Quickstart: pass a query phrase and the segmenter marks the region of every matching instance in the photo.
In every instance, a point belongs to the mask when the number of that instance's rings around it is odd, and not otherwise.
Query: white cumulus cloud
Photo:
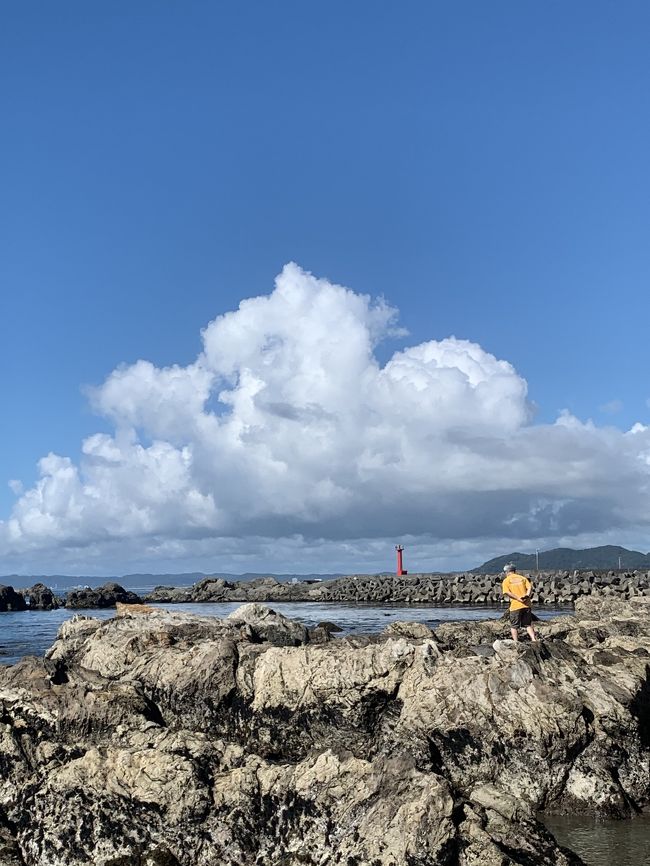
[[[473,342],[451,338],[410,346],[380,365],[375,353],[378,342],[398,332],[395,308],[331,283],[290,264],[278,276],[272,293],[243,301],[237,310],[219,316],[203,330],[203,351],[191,365],[159,368],[144,360],[116,369],[89,395],[94,410],[113,424],[113,434],[96,434],[84,440],[79,464],[53,453],[40,460],[40,480],[29,491],[12,482],[17,498],[13,511],[0,526],[0,552],[8,557],[53,550],[78,558],[98,552],[122,563],[144,557],[170,556],[180,562],[227,547],[233,562],[237,551],[302,548],[342,549],[361,538],[369,551],[374,540],[408,535],[440,550],[443,544],[467,546],[483,540],[577,538],[602,533],[643,531],[649,522],[650,430],[638,424],[629,432],[582,422],[565,412],[552,424],[532,424],[526,382],[507,361],[495,358]]]

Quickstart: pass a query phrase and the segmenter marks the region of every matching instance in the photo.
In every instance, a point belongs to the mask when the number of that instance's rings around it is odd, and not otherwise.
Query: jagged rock
[[[327,621],[321,621],[314,627],[308,629],[309,643],[326,643],[331,639],[332,635],[343,631],[343,629],[334,623]]]
[[[10,586],[0,585],[0,611],[18,611],[25,610],[27,606],[24,597],[18,593]]]
[[[79,590],[72,590],[66,594],[65,607],[72,609],[93,609],[113,607],[116,602],[131,604],[142,603],[142,599],[136,594],[113,582],[109,582],[97,588],[87,588]]]
[[[159,585],[150,593],[145,596],[145,602],[187,603],[193,600],[190,595],[191,588],[183,588]]]
[[[54,610],[60,607],[59,601],[51,589],[40,582],[28,589],[22,590],[21,593],[28,603],[29,609],[34,610]]]
[[[504,622],[445,624],[435,634],[403,624],[380,636],[342,637],[314,645],[305,627],[259,605],[246,605],[224,620],[163,611],[102,621],[78,615],[64,625],[44,660],[30,658],[0,671],[0,807],[5,808],[9,838],[26,866],[116,866],[120,864],[195,866],[317,866],[407,866],[578,866],[580,860],[560,848],[535,817],[539,809],[625,815],[650,803],[650,615],[650,599],[626,603],[591,598],[578,604],[577,615],[545,623],[543,644],[509,642]]]
[[[434,638],[434,633],[432,629],[424,623],[416,622],[411,622],[395,621],[389,625],[383,630],[382,635],[389,637],[404,637],[416,640],[423,639],[428,639],[430,640]]]
[[[489,657],[494,656],[495,652],[494,648],[486,644],[481,644],[468,647],[469,651],[474,654],[484,657]]]
[[[227,600],[229,591],[234,589],[234,584],[221,578],[207,578],[194,585],[192,589],[192,601],[198,602],[211,601],[220,601]]]
[[[320,628],[325,630],[329,632],[330,634],[335,633],[339,633],[343,631],[341,627],[334,623],[329,621],[320,621],[316,626],[316,628]]]
[[[242,606],[228,616],[229,621],[236,624],[244,624],[247,628],[247,634],[252,640],[267,641],[277,646],[296,646],[306,643],[308,639],[308,632],[306,626],[291,620],[260,604],[250,603]]]
[[[0,866],[24,866],[24,861],[21,855],[20,850],[16,842],[11,829],[0,824]]]

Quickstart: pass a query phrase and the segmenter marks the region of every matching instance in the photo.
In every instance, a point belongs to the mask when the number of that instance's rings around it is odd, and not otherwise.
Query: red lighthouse
[[[397,554],[397,567],[396,572],[397,576],[404,575],[408,573],[403,567],[403,553],[404,547],[401,545],[396,545],[395,547]]]

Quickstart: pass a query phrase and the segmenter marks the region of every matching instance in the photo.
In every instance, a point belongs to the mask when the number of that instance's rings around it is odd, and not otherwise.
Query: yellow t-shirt
[[[502,581],[502,589],[503,593],[508,592],[521,598],[532,593],[533,586],[530,580],[523,576],[516,573],[511,573]],[[510,610],[516,610],[530,607],[530,603],[528,604],[510,599]]]

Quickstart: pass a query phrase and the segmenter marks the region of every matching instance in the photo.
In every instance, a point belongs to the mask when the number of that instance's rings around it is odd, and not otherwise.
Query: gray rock
[[[78,590],[72,590],[66,594],[65,607],[73,609],[93,609],[113,607],[118,602],[129,604],[137,604],[143,601],[137,594],[125,589],[115,582],[109,582],[97,588],[89,588]]]
[[[38,583],[28,589],[22,590],[21,593],[28,603],[29,609],[34,610],[54,610],[59,608],[60,604],[58,599],[50,588],[41,583]]]
[[[308,632],[305,626],[295,621],[291,620],[260,604],[250,603],[240,607],[228,616],[228,621],[233,623],[247,626],[247,634],[251,640],[266,641],[276,646],[298,646],[307,642],[308,638]]]
[[[487,644],[478,644],[470,647],[471,651],[476,655],[487,658],[491,657],[495,655],[495,648]]]
[[[339,633],[343,631],[341,627],[334,623],[329,621],[322,621],[317,624],[316,628],[320,628],[325,630],[331,633]]]
[[[434,633],[432,629],[424,623],[396,621],[389,625],[382,631],[382,635],[389,637],[404,637],[416,640],[423,639],[434,639]]]
[[[24,598],[21,594],[16,592],[13,587],[10,586],[0,585],[0,611],[20,611],[26,609],[26,603]]]

